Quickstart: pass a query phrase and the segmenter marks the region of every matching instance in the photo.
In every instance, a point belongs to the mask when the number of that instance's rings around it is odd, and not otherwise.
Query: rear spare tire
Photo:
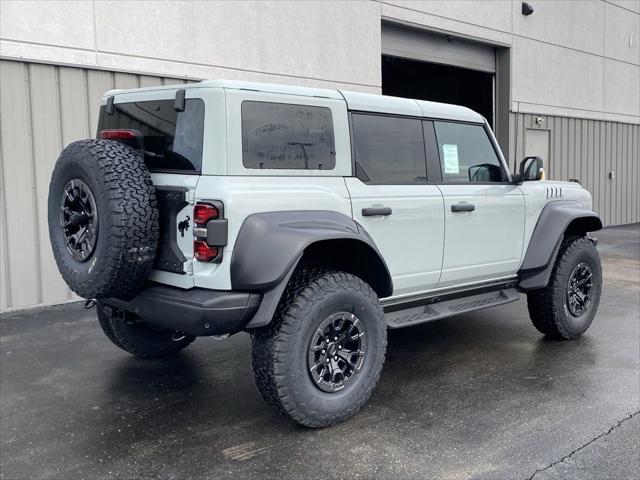
[[[50,241],[58,268],[69,287],[80,296],[87,298],[128,297],[135,293],[149,274],[153,264],[158,242],[159,228],[157,201],[150,175],[144,164],[141,152],[119,142],[104,140],[81,140],[71,144],[63,150],[55,165],[50,182],[48,202],[48,220]]]

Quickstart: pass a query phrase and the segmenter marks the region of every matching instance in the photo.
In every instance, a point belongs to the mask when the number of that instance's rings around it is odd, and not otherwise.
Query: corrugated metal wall
[[[593,207],[607,226],[640,222],[640,125],[615,122],[517,113],[511,115],[511,132],[512,138],[509,158],[512,170],[525,155],[526,135],[532,130],[549,131],[549,158],[544,158],[547,178],[554,180],[578,179],[593,194]],[[539,127],[535,121],[538,117],[543,120]],[[614,172],[614,178],[609,177],[609,172]]]
[[[2,60],[0,66],[0,311],[46,304],[60,303],[75,298],[60,277],[50,250],[46,218],[48,186],[53,165],[63,147],[75,140],[95,136],[100,100],[104,91],[115,88],[128,88],[153,85],[186,83],[184,79],[167,78]]]

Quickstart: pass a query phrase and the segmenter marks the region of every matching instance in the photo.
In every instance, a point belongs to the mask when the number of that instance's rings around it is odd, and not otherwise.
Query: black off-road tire
[[[140,358],[148,359],[165,357],[175,354],[188,346],[194,341],[195,337],[168,330],[156,329],[136,319],[124,318],[116,313],[116,310],[98,300],[97,307],[97,313],[99,322],[102,329],[111,342],[123,350]]]
[[[134,294],[146,279],[153,265],[159,237],[159,216],[155,191],[141,152],[119,142],[104,140],[81,140],[71,144],[64,149],[57,161],[51,177],[48,201],[48,213],[49,233],[55,260],[65,281],[74,292],[85,298],[128,297]],[[97,238],[92,253],[85,259],[80,261],[69,253],[60,217],[62,196],[69,182],[76,179],[84,182],[94,197],[97,214]]]
[[[309,427],[317,428],[331,426],[353,416],[367,401],[378,381],[385,357],[387,338],[383,311],[377,296],[370,286],[360,278],[344,272],[305,269],[293,276],[284,294],[273,320],[268,326],[252,331],[252,361],[255,383],[263,399],[276,411],[294,422]],[[307,359],[309,344],[314,333],[320,324],[327,316],[342,311],[356,314],[364,327],[367,342],[361,370],[342,390],[331,392],[323,391],[314,383],[308,370]]]
[[[530,317],[537,330],[550,337],[567,340],[576,338],[584,333],[592,323],[597,311],[600,299],[602,287],[602,275],[600,258],[594,243],[586,237],[569,236],[564,239],[559,251],[549,282],[546,288],[527,293],[527,304]],[[589,305],[581,315],[576,316],[571,313],[568,304],[567,291],[571,272],[582,262],[586,263],[591,269],[593,286],[591,292],[591,299]]]

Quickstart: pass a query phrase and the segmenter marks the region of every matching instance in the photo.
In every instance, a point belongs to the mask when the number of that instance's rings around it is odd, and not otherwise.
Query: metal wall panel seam
[[[11,286],[9,270],[8,255],[8,237],[5,210],[6,212],[5,187],[4,189],[5,174],[2,147],[2,126],[0,122],[0,281],[3,283],[0,286],[0,312],[7,310],[11,302]],[[3,105],[0,102],[0,111]]]
[[[36,158],[34,135],[32,93],[31,68],[29,64],[25,64],[25,71],[27,86],[26,90],[27,108],[31,155],[30,161],[31,171],[31,193],[33,205],[34,220],[33,224],[34,236],[34,255],[36,267],[36,297],[39,304],[43,302],[41,266],[40,239],[39,223],[37,220],[39,216],[38,201],[36,189],[36,173],[35,156]]]

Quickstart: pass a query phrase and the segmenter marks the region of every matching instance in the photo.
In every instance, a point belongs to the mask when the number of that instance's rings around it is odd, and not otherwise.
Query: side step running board
[[[440,319],[455,315],[513,302],[519,300],[519,294],[515,288],[508,288],[479,294],[433,303],[398,311],[390,312],[385,314],[385,319],[389,328],[400,328]]]

